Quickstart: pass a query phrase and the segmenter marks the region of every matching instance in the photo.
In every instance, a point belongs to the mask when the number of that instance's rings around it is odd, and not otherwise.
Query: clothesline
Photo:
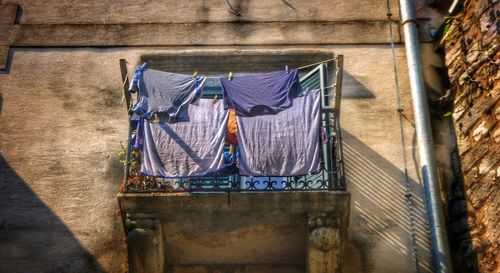
[[[332,58],[330,59],[329,59],[318,62],[311,64],[296,68],[298,70],[299,70],[313,66],[325,63],[332,61],[336,60],[334,59],[336,58]]]
[[[330,58],[332,59],[327,59],[322,61],[310,64],[296,68],[297,70],[301,70],[309,67],[333,61],[336,59],[334,58]],[[206,76],[203,78],[210,79],[218,79],[221,77],[219,76]]]
[[[146,61],[142,66],[138,66],[136,69],[134,77],[133,76],[129,90],[133,90],[138,88],[137,83],[138,85],[138,75],[143,71],[147,64]],[[310,64],[296,68],[298,70],[325,63],[336,60],[334,59],[336,58],[330,58],[332,59],[327,59],[322,61]],[[205,76],[204,79],[220,79],[220,76]],[[333,85],[325,87],[324,89],[327,89],[335,87],[335,83]],[[199,74],[196,70],[193,75],[193,79]],[[233,77],[232,76],[232,72],[229,73],[229,78]],[[128,80],[128,75],[127,77],[123,84]],[[286,66],[286,70],[288,70],[288,66]]]
[[[296,68],[298,70],[299,70],[313,66],[329,62],[335,60],[335,58],[330,58],[332,59],[327,59],[322,61],[310,64]],[[136,81],[135,82],[136,85],[137,83],[137,77],[136,77],[139,72],[140,68],[144,69],[146,65],[146,63],[145,62],[142,66],[138,66],[136,69],[136,75],[134,75],[132,82]],[[206,76],[203,78],[208,79],[218,79],[221,77],[219,76]],[[196,70],[193,75],[193,79],[196,75],[197,77],[198,72]],[[232,76],[232,72],[230,72],[230,77]],[[334,86],[328,86],[330,87],[326,87],[326,88],[330,88]],[[126,78],[125,82],[127,80]]]

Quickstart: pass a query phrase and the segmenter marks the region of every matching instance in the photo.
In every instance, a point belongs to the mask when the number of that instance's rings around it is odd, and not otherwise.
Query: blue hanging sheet
[[[292,99],[302,94],[297,70],[290,70],[288,71],[282,71],[266,73],[261,73],[244,76],[236,76],[231,79],[225,78],[220,78],[221,83],[225,100],[229,107],[235,109],[237,116],[247,117],[268,114],[275,114],[292,106]]]
[[[224,109],[222,100],[199,99],[197,103],[189,106],[188,114],[189,122],[180,121],[175,123],[152,123],[147,120],[143,121],[144,134],[143,153],[141,168],[141,172],[146,175],[159,177],[174,178],[204,176],[216,173],[223,173],[223,169],[225,165],[224,150],[226,126],[228,118],[228,111]]]
[[[240,162],[239,166],[240,174],[246,176],[295,176],[318,172],[320,168],[320,116],[321,98],[319,90],[314,90],[309,93],[304,93],[304,96],[295,98],[291,107],[273,115],[263,115],[252,117],[245,117],[237,116],[239,149],[240,153]]]

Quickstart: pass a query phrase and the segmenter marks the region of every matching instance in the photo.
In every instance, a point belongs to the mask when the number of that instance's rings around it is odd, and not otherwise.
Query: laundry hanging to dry
[[[147,68],[144,68],[137,73],[132,82],[137,81],[138,93],[138,102],[133,106],[132,110],[140,116],[150,120],[157,113],[162,113],[168,122],[182,121],[187,119],[187,111],[188,105],[200,95],[200,90],[205,80],[205,77],[194,77],[187,75],[165,72]]]
[[[237,116],[254,116],[266,114],[275,114],[292,106],[292,102],[295,97],[302,95],[298,74],[298,72],[295,68],[294,70],[263,73],[258,73],[241,76],[236,76],[231,79],[222,76],[220,80],[223,91],[224,98],[229,107],[234,108]]]
[[[262,115],[251,117],[243,117],[237,116],[238,128],[238,139],[240,155],[240,162],[239,166],[240,174],[246,176],[295,176],[318,172],[320,168],[320,107],[321,99],[319,90],[314,90],[301,97],[295,98],[292,106],[274,115]]]
[[[317,172],[320,167],[320,90],[303,92],[299,83],[297,70],[283,71],[236,76],[231,79],[220,77],[223,93],[223,99],[200,99],[201,89],[205,78],[158,71],[150,69],[142,69],[133,83],[137,85],[139,93],[138,101],[133,108],[136,114],[142,117],[136,136],[143,136],[141,172],[146,175],[171,178],[182,177],[211,176],[224,173],[224,149],[226,144],[239,145],[239,174],[246,176],[294,176]],[[158,122],[150,122],[153,116],[160,117]]]
[[[173,123],[159,122],[154,124],[144,119],[144,137],[143,154],[141,168],[141,172],[146,175],[171,178],[200,176],[204,176],[214,173],[221,172],[225,165],[224,158],[224,151],[226,126],[228,117],[228,111],[224,109],[222,100],[215,101],[206,99],[201,99],[195,104],[188,106],[188,115],[189,121],[184,121]]]

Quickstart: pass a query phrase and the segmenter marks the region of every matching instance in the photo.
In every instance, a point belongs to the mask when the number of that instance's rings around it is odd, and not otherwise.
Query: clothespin
[[[193,81],[198,74],[198,71],[194,71],[193,75],[192,76]]]
[[[233,76],[232,72],[229,72],[228,78],[231,82],[232,79],[232,75]]]
[[[288,65],[285,65],[285,70],[288,74],[289,72]]]
[[[214,95],[213,100],[214,105],[215,104],[217,99],[218,99],[218,96],[216,95]]]

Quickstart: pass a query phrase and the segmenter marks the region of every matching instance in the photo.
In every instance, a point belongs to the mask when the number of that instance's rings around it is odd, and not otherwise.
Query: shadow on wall
[[[468,221],[468,216],[469,212],[468,207],[472,204],[467,204],[464,181],[458,148],[454,142],[454,147],[451,152],[451,158],[454,177],[450,188],[447,193],[448,203],[448,233],[453,266],[456,273],[475,273],[479,272],[478,263],[477,249],[474,249],[471,230],[474,226],[474,223]],[[451,123],[450,125],[453,135],[456,136],[455,128]]]
[[[348,72],[348,71],[343,70],[342,91],[342,99],[374,99],[376,96],[359,81]]]
[[[348,190],[353,192],[353,198],[350,228],[355,232],[350,232],[350,249],[357,254],[350,258],[349,264],[355,264],[360,260],[360,268],[347,270],[345,272],[370,272],[376,258],[391,257],[397,262],[398,256],[411,262],[414,257],[414,251],[411,239],[412,229],[410,223],[407,202],[405,197],[404,174],[401,170],[354,136],[343,130],[344,152]],[[427,217],[424,200],[423,191],[417,182],[409,178],[410,187],[412,191],[416,240],[416,247],[419,259],[418,263],[419,271],[416,270],[417,264],[414,259],[414,270],[407,272],[434,272],[429,258],[431,254],[428,229]],[[385,262],[387,267],[385,272],[398,272],[398,268],[392,266],[390,262]],[[383,249],[384,254],[376,254]],[[400,150],[400,146],[393,149]],[[366,257],[369,252],[370,256]]]
[[[1,190],[0,207],[0,272],[18,273],[31,272],[66,272],[70,273],[87,272],[105,273],[98,263],[80,243],[66,226],[51,209],[47,207],[27,185],[23,180],[10,166],[0,153],[0,186]]]
[[[9,74],[10,72],[11,67],[13,58],[14,56],[14,50],[13,50],[9,47],[8,51],[6,56],[0,56],[0,58],[5,58],[5,68],[0,68],[0,75],[5,74]]]

